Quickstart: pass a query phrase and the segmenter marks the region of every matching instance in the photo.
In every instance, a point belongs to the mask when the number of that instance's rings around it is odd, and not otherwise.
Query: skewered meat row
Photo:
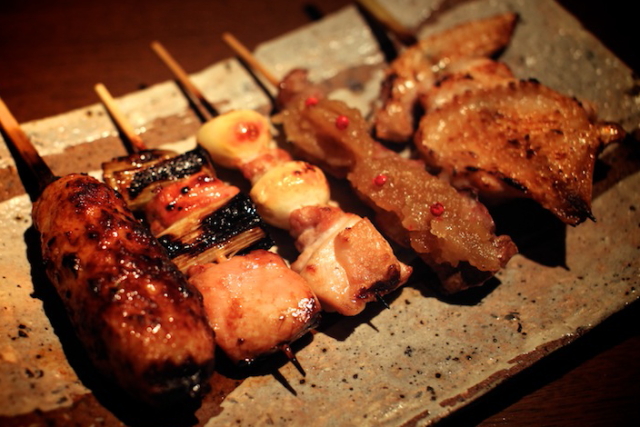
[[[285,263],[275,263],[267,249],[274,245],[266,235],[262,221],[250,199],[236,188],[223,183],[213,175],[213,169],[207,159],[207,173],[199,171],[192,175],[168,178],[170,182],[155,181],[156,189],[151,191],[154,196],[142,207],[153,224],[159,239],[176,262],[188,276],[190,281],[204,295],[204,306],[211,326],[216,333],[219,346],[233,362],[251,363],[260,356],[281,349],[283,345],[297,339],[317,323],[320,306],[306,281],[299,279],[293,280]],[[276,281],[270,286],[254,286],[255,277],[240,274],[251,263],[267,278]],[[301,298],[291,305],[281,306],[289,292]],[[141,176],[159,177],[153,171],[158,165],[137,172]],[[237,277],[232,283],[226,277],[232,267],[238,268]],[[252,303],[257,299],[267,303],[259,311]],[[267,264],[272,271],[278,270],[280,274],[267,277],[268,270],[262,266]],[[226,287],[234,286],[233,298],[228,297]],[[284,330],[292,330],[288,340],[281,337]],[[237,257],[250,260],[244,263],[237,260],[229,265],[225,265]],[[230,319],[221,315],[225,311],[236,313]],[[233,317],[243,319],[243,324],[232,321]],[[204,191],[198,191],[199,185],[203,180]],[[188,156],[190,152],[176,157]]]
[[[321,165],[337,177],[347,178],[358,195],[376,211],[378,224],[386,234],[399,244],[412,248],[439,276],[443,290],[447,292],[456,292],[482,283],[499,271],[518,250],[508,236],[496,236],[494,223],[485,207],[469,195],[458,192],[451,185],[427,172],[422,162],[404,158],[373,140],[370,136],[367,124],[359,112],[340,101],[326,99],[321,92],[308,81],[306,70],[294,70],[283,79],[278,97],[282,110],[276,119],[282,123],[288,139],[305,158]]]
[[[408,48],[395,60],[390,65],[386,72],[381,88],[381,104],[374,111],[373,123],[375,136],[380,139],[396,143],[408,143],[416,130],[415,114],[420,108],[427,109],[424,105],[420,106],[420,97],[434,86],[441,78],[442,73],[455,65],[457,61],[481,58],[489,58],[504,49],[510,41],[518,16],[510,12],[483,19],[466,22],[418,41],[418,43]]]
[[[504,14],[481,20],[468,22],[422,40],[418,46],[407,49],[389,68],[382,89],[384,104],[374,118],[376,133],[380,138],[397,141],[408,140],[415,122],[393,118],[412,119],[414,109],[409,102],[419,102],[424,113],[414,138],[416,146],[429,167],[460,189],[472,188],[484,200],[524,197],[532,198],[567,224],[576,225],[593,216],[590,212],[594,161],[604,145],[624,138],[624,132],[618,125],[598,122],[593,112],[578,101],[562,95],[535,81],[518,81],[507,65],[490,58],[508,43],[515,24],[515,14]],[[402,132],[394,132],[392,126],[403,126]],[[413,82],[405,76],[415,76]]]
[[[108,186],[86,175],[72,174],[56,179],[28,140],[0,99],[0,123],[19,152],[31,166],[43,188],[32,208],[33,223],[40,236],[42,257],[47,275],[63,302],[76,334],[85,347],[92,362],[105,374],[134,396],[145,401],[157,404],[200,394],[213,370],[215,344],[213,332],[207,323],[200,293],[189,283],[167,256],[161,245],[127,208],[121,197]]]
[[[203,124],[197,135],[198,142],[209,151],[214,160],[226,166],[238,168],[253,185],[250,196],[267,222],[290,231],[300,255],[291,267],[307,280],[319,299],[325,311],[334,311],[346,315],[355,315],[363,310],[367,302],[377,299],[404,284],[413,270],[396,259],[392,249],[367,218],[362,218],[330,204],[330,191],[325,177],[320,169],[306,162],[293,160],[286,152],[276,147],[271,137],[269,121],[256,111],[231,111]]]
[[[225,259],[237,254],[255,249],[268,249],[274,244],[250,199],[236,187],[227,184],[218,179],[206,152],[199,147],[181,154],[155,150],[147,150],[118,158],[103,164],[103,180],[123,195],[131,209],[142,214],[150,225],[152,231],[160,240],[183,272],[194,264]]]
[[[335,311],[347,315],[355,315],[364,309],[366,302],[379,298],[405,283],[411,273],[411,268],[398,261],[388,243],[368,220],[329,205],[330,195],[328,184],[322,170],[308,163],[293,160],[287,152],[278,148],[272,139],[270,122],[255,111],[234,111],[214,118],[209,109],[202,108],[208,103],[191,82],[187,74],[159,42],[154,42],[151,47],[172,71],[189,99],[197,99],[199,116],[208,120],[196,135],[200,146],[205,147],[216,162],[226,167],[240,170],[254,185],[249,195],[256,203],[261,214],[268,223],[290,231],[301,254],[291,267],[306,278],[319,299],[325,311]]]
[[[259,357],[283,349],[301,371],[287,345],[309,331],[318,321],[320,304],[305,280],[290,270],[280,257],[267,251],[273,244],[252,202],[237,187],[226,184],[217,178],[206,151],[198,147],[183,154],[158,154],[156,150],[146,150],[105,163],[105,181],[125,194],[128,201],[145,215],[153,231],[175,262],[204,297],[204,307],[219,346],[231,360],[237,363],[250,363]],[[102,95],[108,108],[115,109],[111,99]]]

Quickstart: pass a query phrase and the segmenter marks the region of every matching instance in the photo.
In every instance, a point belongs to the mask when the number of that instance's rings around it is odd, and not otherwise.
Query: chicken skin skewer
[[[513,32],[516,21],[515,15],[508,13],[488,18],[467,22],[428,37],[406,51],[390,65],[382,88],[383,106],[374,114],[375,134],[382,139],[398,142],[407,141],[415,128],[411,103],[419,103],[424,113],[413,139],[416,147],[429,167],[460,189],[474,189],[482,200],[494,201],[517,197],[528,197],[538,202],[566,224],[576,225],[593,216],[591,212],[591,191],[595,159],[605,145],[623,139],[624,131],[615,124],[598,122],[590,108],[575,100],[557,93],[535,81],[519,81],[505,64],[490,58],[506,46]]]
[[[224,240],[240,227],[246,228],[259,217],[229,202],[238,196],[240,190],[219,180],[207,159],[207,164],[188,175],[170,179],[150,191],[147,203],[141,207],[146,213],[153,230],[165,245],[170,255],[176,251],[174,242],[167,239],[177,227],[179,236],[201,232],[199,224],[208,218],[217,219],[210,224],[221,241],[213,246],[224,244],[235,249],[216,253],[214,258],[200,254],[196,250],[187,252],[188,261],[182,264],[190,283],[201,292],[209,323],[215,332],[219,348],[235,363],[251,363],[258,358],[281,349],[288,355],[300,372],[304,372],[288,345],[308,332],[318,321],[320,306],[316,297],[305,280],[289,268],[281,257],[262,248],[243,245],[244,237],[237,241]],[[125,119],[105,88],[101,87],[98,92],[106,107],[120,122],[120,128],[124,128]],[[140,158],[140,152],[132,155],[133,160]],[[140,141],[137,148],[145,148]],[[122,159],[117,159],[117,164],[124,163]]]
[[[415,145],[429,166],[436,170],[458,188],[474,188],[484,200],[518,197],[529,197],[550,211],[564,223],[575,226],[587,219],[594,219],[591,209],[593,174],[597,155],[605,145],[622,139],[626,133],[618,124],[599,122],[591,118],[588,110],[576,100],[560,94],[534,81],[523,81],[510,79],[503,83],[464,91],[455,89],[456,83],[452,83],[450,90],[461,94],[449,98],[423,117],[415,137]]]

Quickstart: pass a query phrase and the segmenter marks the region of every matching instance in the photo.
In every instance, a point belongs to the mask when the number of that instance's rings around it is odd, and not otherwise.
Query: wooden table
[[[310,21],[310,12],[331,13],[350,2],[343,0],[325,0],[312,7],[304,1],[273,0],[268,2],[241,0],[228,1],[168,0],[121,2],[5,0],[0,3],[0,94],[19,121],[23,122],[59,114],[97,102],[92,86],[101,80],[116,97],[169,79],[169,73],[149,49],[150,40],[159,39],[179,59],[186,70],[193,73],[232,54],[219,38],[222,31],[231,31],[250,47],[294,29]],[[636,304],[598,327],[573,344],[553,354],[445,421],[444,425],[640,425],[640,306]],[[640,57],[631,6],[621,0],[606,2],[606,8],[598,1],[562,0],[562,4],[572,12],[613,51],[635,70],[640,70]]]

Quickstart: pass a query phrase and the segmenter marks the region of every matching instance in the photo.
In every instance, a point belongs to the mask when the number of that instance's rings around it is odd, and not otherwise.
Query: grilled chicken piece
[[[146,218],[153,234],[157,235],[182,218],[190,216],[195,211],[214,204],[219,208],[240,192],[239,188],[227,184],[206,172],[198,172],[189,176],[162,187],[148,203],[145,207]]]
[[[296,240],[296,246],[301,254],[291,267],[307,280],[320,300],[325,311],[338,312],[344,315],[354,315],[360,313],[368,302],[372,301],[396,289],[407,281],[413,270],[397,260],[388,242],[382,237],[369,220],[343,211],[339,208],[326,206],[309,206],[293,211],[291,218],[291,234]]]
[[[469,196],[458,192],[448,183],[428,173],[422,163],[404,158],[373,140],[369,134],[366,123],[359,112],[339,101],[316,98],[313,103],[306,102],[304,90],[299,98],[288,96],[289,103],[279,116],[289,140],[313,162],[319,161],[338,177],[346,177],[362,199],[377,212],[377,223],[397,243],[413,248],[439,275],[443,289],[447,292],[454,292],[482,283],[503,267],[517,250],[509,237],[494,235],[494,224],[485,207]]]
[[[388,68],[381,87],[381,105],[374,112],[374,127],[376,137],[390,142],[407,143],[415,132],[416,124],[414,117],[419,106],[418,102],[420,95],[429,91],[439,79],[439,75],[447,68],[461,60],[473,58],[489,58],[504,49],[510,40],[518,17],[512,13],[505,13],[496,16],[460,24],[452,28],[425,38],[403,52]]]
[[[428,164],[439,169],[459,188],[473,187],[486,197],[492,197],[516,194],[534,199],[568,225],[576,225],[593,216],[591,212],[591,199],[593,172],[596,156],[604,145],[624,137],[624,131],[616,124],[592,122],[590,112],[576,100],[562,95],[534,81],[510,81],[509,83],[459,94],[422,118],[415,142]]]
[[[162,150],[146,150],[103,163],[105,182],[121,193],[130,209],[145,217],[151,228],[152,233],[158,238],[183,273],[192,265],[225,259],[239,253],[255,249],[269,249],[274,243],[266,231],[264,223],[250,199],[236,187],[227,184],[216,178],[216,173],[205,150],[199,147],[181,154]]]
[[[317,323],[319,316],[320,304],[304,279],[290,269],[278,255],[264,250],[257,250],[248,254],[234,257],[219,264],[210,263],[193,267],[189,272],[189,282],[203,294],[206,312],[211,326],[215,332],[217,344],[233,362],[251,363],[258,357],[277,351],[302,336]]]
[[[76,174],[63,177],[48,186],[34,205],[33,212],[34,225],[40,233],[42,252],[47,274],[65,305],[76,332],[94,363],[108,376],[113,377],[125,390],[144,400],[159,403],[172,397],[197,395],[213,370],[215,341],[213,333],[207,322],[200,294],[175,267],[157,241],[126,207],[121,197],[109,187],[90,177]]]

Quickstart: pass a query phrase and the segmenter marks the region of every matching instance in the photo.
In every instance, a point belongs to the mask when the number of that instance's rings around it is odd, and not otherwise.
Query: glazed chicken
[[[489,58],[504,49],[510,40],[518,17],[511,12],[483,19],[463,23],[444,31],[425,38],[403,52],[397,59],[392,62],[386,72],[381,88],[381,104],[374,111],[373,123],[375,136],[382,140],[398,143],[408,143],[416,130],[417,123],[415,118],[420,108],[429,110],[427,106],[420,104],[420,97],[438,83],[449,67],[454,67],[457,61],[481,58]]]
[[[377,299],[401,286],[410,276],[412,269],[398,260],[388,242],[382,237],[369,220],[347,212],[330,204],[330,190],[325,176],[319,168],[306,162],[293,160],[286,152],[276,147],[272,139],[268,119],[255,111],[234,111],[215,118],[202,126],[197,135],[198,142],[209,151],[214,160],[228,167],[238,168],[253,184],[250,196],[267,222],[290,232],[300,255],[291,267],[306,279],[320,301],[325,311],[334,311],[344,315],[360,314],[367,302]]]
[[[33,207],[34,225],[41,234],[42,252],[47,274],[65,305],[76,332],[96,366],[134,396],[157,404],[182,395],[197,395],[213,371],[215,341],[213,332],[207,323],[200,293],[192,286],[169,259],[160,244],[127,208],[121,197],[106,185],[88,176],[76,174],[62,177],[48,186]]]
[[[317,90],[306,79],[306,72],[296,69],[285,78],[281,86],[280,101],[285,103],[276,120],[282,122],[287,137],[308,160],[322,164],[324,168],[338,177],[346,177],[356,192],[377,214],[377,225],[397,243],[412,248],[439,276],[444,292],[455,292],[481,284],[503,267],[516,252],[516,247],[508,236],[495,236],[493,221],[485,207],[468,194],[460,193],[448,183],[427,172],[422,162],[404,158],[371,139],[367,124],[359,111],[348,107],[343,102],[320,97]]]

